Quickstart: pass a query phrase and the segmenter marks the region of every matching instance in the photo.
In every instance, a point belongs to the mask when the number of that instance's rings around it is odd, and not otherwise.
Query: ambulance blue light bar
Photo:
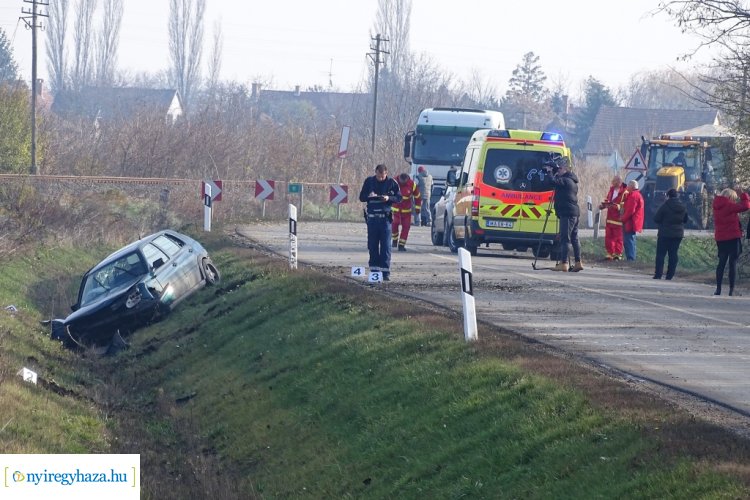
[[[563,142],[563,137],[561,134],[553,132],[543,132],[541,138],[541,140],[551,141],[556,142]]]
[[[492,129],[494,130],[490,130],[487,134],[487,137],[508,138],[510,138],[510,133],[508,130]]]

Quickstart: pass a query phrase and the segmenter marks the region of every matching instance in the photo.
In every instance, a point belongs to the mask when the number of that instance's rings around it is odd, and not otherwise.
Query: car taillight
[[[471,209],[471,216],[479,216],[479,206],[480,192],[479,188],[474,188],[472,192]]]

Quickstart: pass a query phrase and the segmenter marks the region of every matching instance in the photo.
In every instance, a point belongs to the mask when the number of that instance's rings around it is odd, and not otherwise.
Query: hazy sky
[[[474,0],[470,3],[451,0],[413,0],[410,40],[412,51],[430,56],[439,67],[467,80],[475,69],[503,93],[513,70],[529,50],[535,53],[549,81],[564,81],[573,95],[578,91],[581,82],[590,75],[613,88],[623,85],[638,71],[666,68],[669,64],[680,68],[695,67],[696,59],[689,65],[677,62],[676,58],[697,47],[697,40],[681,33],[665,14],[651,15],[659,0],[527,0],[521,3],[498,0]],[[257,80],[272,80],[272,89],[288,90],[299,84],[304,89],[313,85],[328,86],[329,77],[336,89],[349,90],[367,76],[372,32],[378,0],[306,0],[269,1],[207,0],[204,63],[209,57],[215,22],[221,22],[223,37],[222,78],[247,83]],[[119,68],[135,72],[156,72],[168,68],[167,26],[169,0],[125,0],[119,48]],[[29,80],[31,72],[31,34],[18,19],[22,8],[31,5],[21,0],[0,0],[0,25],[13,42],[15,59],[19,64],[24,79]],[[46,76],[46,55],[41,44],[38,68],[40,78]],[[709,54],[701,54],[697,61],[705,61]]]

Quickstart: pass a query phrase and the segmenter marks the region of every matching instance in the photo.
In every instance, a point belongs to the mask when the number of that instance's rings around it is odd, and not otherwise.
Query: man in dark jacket
[[[684,225],[687,221],[687,210],[684,204],[679,200],[677,191],[671,188],[667,193],[667,199],[657,210],[652,219],[658,226],[656,251],[655,272],[653,279],[661,279],[663,272],[665,256],[669,255],[666,277],[670,281],[674,276],[678,261],[678,250],[684,235]]]
[[[388,171],[385,164],[377,164],[375,171],[375,175],[367,178],[364,182],[358,199],[367,204],[365,213],[368,233],[369,268],[370,272],[381,272],[383,281],[389,281],[390,277],[391,245],[390,246],[391,235],[392,205],[401,201],[401,196],[399,186],[395,180],[387,175]]]
[[[578,178],[569,168],[569,161],[567,157],[560,156],[553,160],[558,169],[547,167],[549,173],[554,172],[549,178],[554,188],[554,209],[559,220],[560,240],[561,247],[560,262],[552,269],[556,271],[568,271],[568,244],[572,244],[574,254],[575,264],[570,270],[576,272],[583,270],[580,245],[578,237],[578,227],[580,214],[577,197],[578,189]]]

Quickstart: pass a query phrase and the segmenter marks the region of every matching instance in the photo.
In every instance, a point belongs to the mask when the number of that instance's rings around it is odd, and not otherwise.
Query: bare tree
[[[672,69],[636,73],[632,76],[627,86],[620,90],[620,100],[625,105],[630,107],[652,109],[694,109],[707,106],[706,104],[696,99],[696,92],[700,87],[701,77],[696,73],[687,75]]]
[[[214,24],[213,37],[213,44],[211,56],[209,61],[207,86],[208,90],[211,95],[215,94],[219,81],[220,72],[222,63],[223,43],[223,39],[221,21],[217,20]]]
[[[96,50],[96,80],[98,85],[105,86],[109,86],[113,83],[116,64],[119,41],[119,36],[122,19],[123,9],[123,0],[103,0],[103,14],[101,28],[98,34]]]
[[[73,88],[79,90],[88,85],[93,81],[92,74],[92,53],[93,19],[96,8],[96,0],[79,0],[75,13],[74,48],[74,56],[72,82]]]
[[[58,0],[49,3],[48,10],[49,15],[48,26],[46,31],[47,47],[47,66],[51,90],[55,93],[64,89],[65,85],[66,69],[66,60],[65,41],[67,30],[67,24],[69,9],[69,0]]]
[[[404,66],[410,55],[409,41],[410,33],[411,0],[379,0],[374,31],[384,35],[389,42],[389,53],[387,63],[390,73],[398,78],[402,76]]]
[[[717,42],[745,44],[749,41],[750,19],[750,10],[744,6],[744,0],[666,0],[659,3],[658,11],[666,13],[676,20],[677,24],[683,31],[693,33],[701,37],[703,41],[696,51],[702,47],[711,45]]]
[[[170,0],[169,41],[170,57],[171,61],[170,78],[180,94],[184,105],[188,109],[193,90],[197,87],[200,77],[199,69],[202,55],[203,31],[203,21],[205,9],[205,0]]]

